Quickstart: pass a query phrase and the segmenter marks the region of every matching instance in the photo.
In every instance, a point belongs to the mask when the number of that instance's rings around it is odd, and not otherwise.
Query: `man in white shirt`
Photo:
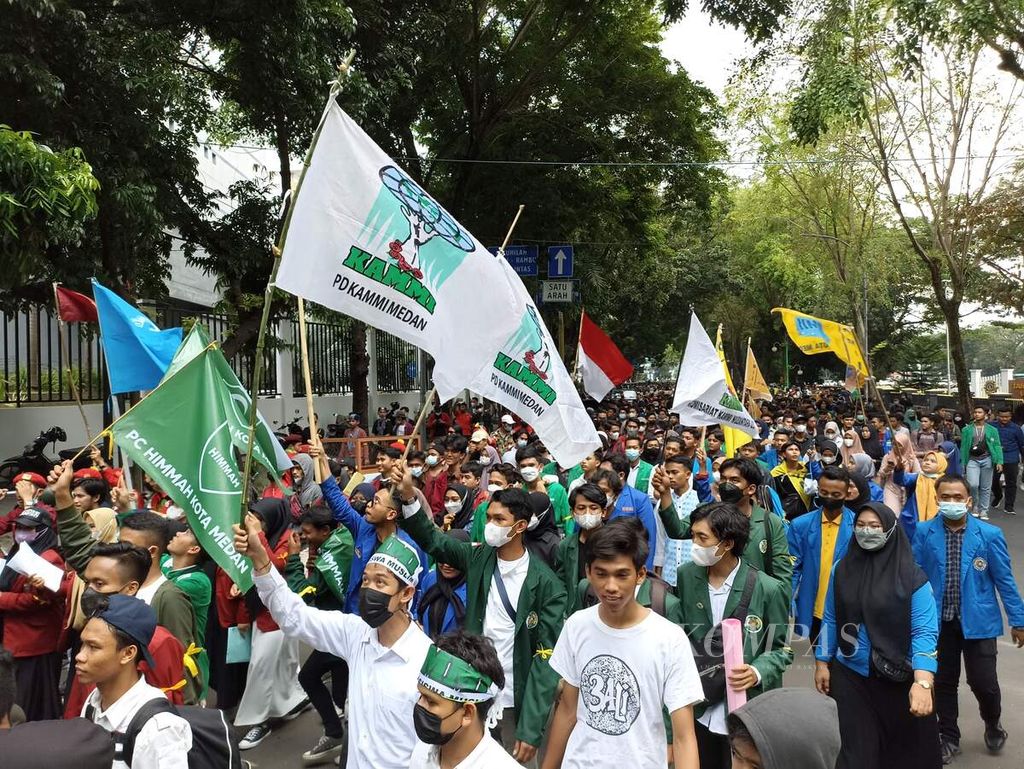
[[[83,684],[95,684],[96,688],[86,700],[81,715],[108,731],[125,734],[140,708],[157,699],[165,708],[166,698],[162,691],[146,683],[137,667],[142,658],[153,668],[155,664],[147,651],[157,624],[153,609],[135,597],[114,594],[104,597],[81,631],[81,649],[75,658],[77,676]],[[133,753],[129,756],[124,754],[124,745],[116,740],[113,769],[188,769],[188,751],[192,745],[192,733],[188,722],[169,710],[153,714],[141,727],[135,736]]]
[[[678,626],[639,604],[634,596],[645,578],[648,542],[635,521],[625,518],[612,520],[590,533],[585,550],[587,576],[598,597],[599,605],[573,613],[566,621],[549,663],[562,678],[543,769],[612,769],[628,765],[632,769],[664,769],[667,738],[662,712],[668,711],[673,732],[670,753],[676,769],[698,769],[698,754],[692,706],[705,698],[686,633]]]
[[[431,641],[411,619],[409,608],[422,566],[414,548],[393,535],[384,540],[367,564],[363,574],[359,599],[360,616],[333,611],[322,611],[306,605],[298,595],[290,591],[283,577],[273,567],[259,540],[259,527],[246,515],[246,530],[235,524],[235,549],[253,560],[255,586],[263,603],[286,636],[298,639],[319,650],[339,656],[350,664],[347,769],[407,769],[417,741],[414,725],[414,707],[420,696],[416,683]]]
[[[414,725],[420,741],[413,753],[410,769],[438,769],[452,767],[459,769],[521,769],[521,765],[507,753],[488,731],[497,723],[499,715],[492,707],[498,694],[506,684],[503,671],[492,642],[486,637],[457,631],[438,638],[429,651],[419,675],[420,698],[414,710]]]

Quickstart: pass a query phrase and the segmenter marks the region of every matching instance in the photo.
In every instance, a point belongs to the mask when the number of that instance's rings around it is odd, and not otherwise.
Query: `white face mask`
[[[718,471],[713,471],[712,475],[714,480],[716,483],[720,481],[720,472]]]
[[[520,468],[520,473],[524,481],[528,483],[532,483],[537,480],[540,474],[540,470],[538,468],[530,466],[532,467],[526,467]]]
[[[574,514],[574,519],[579,527],[584,530],[590,530],[595,528],[601,524],[603,516],[600,514],[595,514],[589,513],[587,514]]]
[[[487,487],[488,492],[492,494],[498,491],[503,489],[503,487],[494,483],[490,483]]]
[[[485,525],[484,538],[487,545],[497,548],[509,543],[513,538],[510,533],[513,527],[503,527],[490,522]]]
[[[821,462],[828,465],[832,464],[836,461],[836,457],[832,456],[821,456]]]
[[[848,448],[853,446],[855,442],[854,439],[849,438],[845,438],[843,441],[844,446]]]
[[[540,521],[536,514],[532,514],[526,530],[533,530],[538,526]]]
[[[718,544],[711,546],[699,546],[694,543],[691,547],[691,560],[699,566],[706,567],[710,567],[715,565],[722,559],[723,555],[717,554]]]
[[[795,429],[797,433],[802,433],[806,432],[806,426],[802,424],[798,424],[800,425],[796,425]]]
[[[463,504],[459,501],[446,501],[444,504],[445,510],[449,513],[457,513],[461,508]]]
[[[428,454],[425,459],[426,465],[431,466],[435,466],[438,464],[439,458],[437,455]]]
[[[610,495],[606,495],[607,506],[610,508],[614,506],[616,500],[614,496]]]

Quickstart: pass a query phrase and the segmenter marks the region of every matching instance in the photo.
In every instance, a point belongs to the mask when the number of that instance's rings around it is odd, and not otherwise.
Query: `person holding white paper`
[[[18,705],[22,707],[28,720],[59,719],[62,711],[59,689],[61,641],[65,603],[69,582],[64,578],[64,562],[56,550],[57,539],[51,510],[34,506],[23,511],[14,521],[14,546],[0,575],[0,612],[4,625],[4,646],[14,655]],[[31,565],[41,563],[52,568],[39,567],[39,573],[21,574],[12,566],[26,561]],[[60,576],[55,582],[51,574],[42,574],[57,569]]]

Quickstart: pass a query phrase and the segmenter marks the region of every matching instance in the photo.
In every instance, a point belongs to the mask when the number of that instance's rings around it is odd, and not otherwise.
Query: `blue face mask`
[[[639,449],[626,449],[625,454],[626,458],[631,462],[636,460],[640,457],[640,453],[641,453]]]
[[[967,513],[967,504],[964,502],[942,501],[938,504],[938,511],[943,518],[954,520],[959,520],[964,518]]]

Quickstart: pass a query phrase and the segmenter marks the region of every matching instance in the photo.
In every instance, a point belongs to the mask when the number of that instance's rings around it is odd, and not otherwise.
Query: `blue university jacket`
[[[359,593],[363,572],[369,560],[379,545],[376,530],[373,525],[369,523],[353,508],[333,477],[329,477],[320,484],[324,499],[335,519],[349,530],[354,540],[354,551],[348,584],[348,594],[344,609],[346,613],[358,614]],[[423,571],[421,575],[427,571],[428,563],[426,554],[412,539],[404,529],[399,529],[396,533],[398,537],[413,547],[418,554]]]
[[[983,639],[999,637],[1004,632],[1000,610],[996,598],[998,592],[1011,627],[1024,627],[1024,606],[1011,569],[1011,562],[1004,536],[999,528],[969,515],[963,538],[959,568],[961,589],[961,623],[964,637],[968,639]],[[940,516],[919,524],[913,543],[914,558],[928,576],[940,619],[946,574],[945,524]]]
[[[821,564],[821,507],[795,518],[787,528],[789,550],[794,562],[792,585],[795,624],[806,634],[814,618],[814,606],[817,593]],[[835,564],[846,554],[853,533],[855,513],[844,507],[832,563],[825,566],[830,572]]]

